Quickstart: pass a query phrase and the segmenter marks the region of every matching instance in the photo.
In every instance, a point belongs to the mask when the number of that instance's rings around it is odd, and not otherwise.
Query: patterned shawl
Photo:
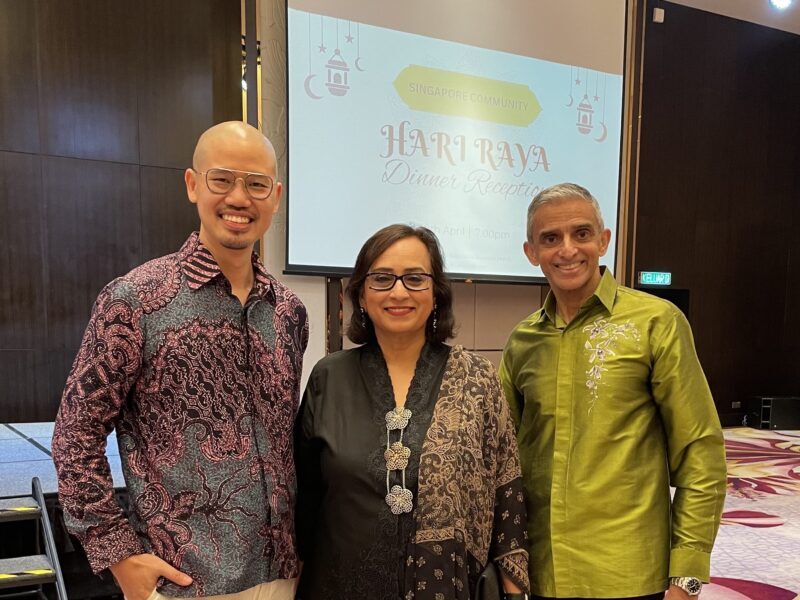
[[[493,365],[484,358],[455,345],[449,356],[432,420],[424,441],[420,459],[418,499],[415,511],[416,533],[407,550],[405,585],[405,598],[418,600],[465,599],[471,598],[478,577],[489,560],[493,560],[501,572],[525,591],[529,590],[526,514],[520,464],[512,419]]]

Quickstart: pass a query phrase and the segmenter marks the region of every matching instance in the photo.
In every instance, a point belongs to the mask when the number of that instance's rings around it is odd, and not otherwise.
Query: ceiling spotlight
[[[792,1],[793,0],[770,0],[771,4],[776,8],[783,10],[787,8],[791,5]]]

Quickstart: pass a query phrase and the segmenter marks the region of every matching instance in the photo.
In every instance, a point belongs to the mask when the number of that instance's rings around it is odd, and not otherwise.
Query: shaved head
[[[246,146],[260,158],[264,158],[271,168],[267,173],[274,175],[276,160],[275,150],[271,142],[257,129],[246,123],[239,121],[228,121],[213,126],[205,131],[198,140],[193,156],[193,168],[198,169],[204,169],[209,167],[209,157],[218,147],[235,146],[242,147]]]
[[[254,243],[264,235],[280,205],[283,186],[277,179],[277,161],[273,145],[259,130],[243,122],[231,121],[221,123],[206,130],[199,138],[193,156],[193,166],[185,171],[184,178],[189,200],[197,206],[200,222],[200,241],[207,246],[218,260],[228,252],[243,252],[248,258]],[[209,172],[219,173],[226,170],[234,183],[222,191],[209,187]],[[267,185],[263,177],[271,178],[270,191],[267,197],[252,197],[248,187],[253,176],[260,177],[261,185]]]

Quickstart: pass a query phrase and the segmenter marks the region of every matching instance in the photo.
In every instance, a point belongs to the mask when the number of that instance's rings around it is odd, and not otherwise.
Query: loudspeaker
[[[762,396],[751,398],[748,402],[748,408],[744,424],[759,429],[800,430],[800,397],[776,397]]]

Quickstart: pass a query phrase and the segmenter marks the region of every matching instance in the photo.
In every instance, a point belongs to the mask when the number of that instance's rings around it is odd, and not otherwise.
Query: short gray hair
[[[604,223],[599,204],[596,198],[585,188],[574,183],[565,182],[553,185],[539,192],[533,199],[528,208],[527,215],[527,228],[526,232],[529,243],[533,243],[533,221],[535,213],[540,207],[546,204],[573,199],[578,199],[586,202],[591,205],[594,210],[597,222],[602,231],[604,228]]]

